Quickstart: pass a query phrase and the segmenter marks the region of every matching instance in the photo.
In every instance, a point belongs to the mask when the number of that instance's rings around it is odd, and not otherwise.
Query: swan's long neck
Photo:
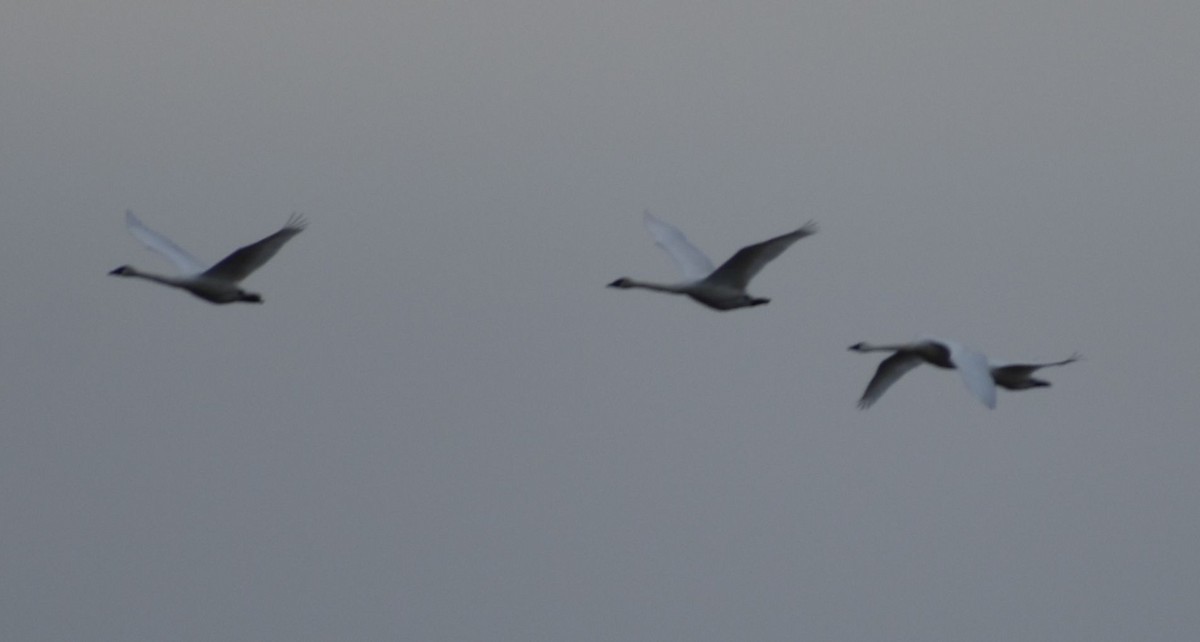
[[[688,294],[688,284],[666,284],[634,280],[626,278],[621,287],[630,288],[638,288],[674,294]]]
[[[153,281],[167,286],[179,288],[185,287],[182,279],[148,272],[140,271],[128,266],[120,275],[121,276],[141,278],[147,280]]]
[[[863,343],[859,343],[855,349],[861,352],[896,352],[911,349],[911,345],[905,344],[881,345]]]

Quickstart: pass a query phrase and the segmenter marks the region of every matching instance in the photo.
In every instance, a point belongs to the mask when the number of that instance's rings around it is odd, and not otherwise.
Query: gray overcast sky
[[[1183,640],[1200,638],[1200,453],[1197,320],[1200,222],[1200,3],[1180,1],[601,2],[320,3],[18,2],[0,11],[0,271],[6,303],[0,315],[0,638],[8,640]],[[715,259],[816,218],[822,232],[794,246],[751,285],[771,306],[720,314],[683,299],[603,288],[615,276],[675,277],[639,221],[645,208],[680,227]],[[1053,389],[1001,396],[995,412],[978,405],[951,373],[917,369],[865,413],[853,404],[879,360],[845,351],[853,341],[903,341],[922,331],[962,339],[999,358],[1056,359],[1080,349],[1088,360],[1046,373]],[[217,307],[162,287],[104,276],[119,264],[169,269],[124,231],[126,207],[200,257],[215,260],[305,211],[312,225],[247,283],[267,304]]]

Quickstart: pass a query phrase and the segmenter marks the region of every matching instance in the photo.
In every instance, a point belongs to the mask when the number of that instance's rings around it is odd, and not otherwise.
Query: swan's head
[[[608,284],[607,287],[617,288],[624,289],[629,289],[633,287],[633,283],[632,280],[626,277],[621,277]]]
[[[764,305],[770,303],[770,299],[766,298],[749,298],[748,302],[748,306],[755,306]]]
[[[237,300],[241,302],[254,303],[262,304],[263,300],[260,294],[254,293],[250,293],[243,290],[239,290]]]
[[[122,276],[132,276],[136,274],[135,270],[132,266],[128,265],[123,265],[114,269],[108,273],[109,275]]]
[[[848,350],[852,351],[863,352],[867,352],[870,346],[864,342],[859,342],[850,346],[849,346]]]

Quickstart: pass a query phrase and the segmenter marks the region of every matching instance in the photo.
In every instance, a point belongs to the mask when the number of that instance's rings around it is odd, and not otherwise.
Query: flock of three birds
[[[643,220],[656,243],[672,257],[683,273],[684,281],[673,284],[652,283],[623,277],[611,282],[608,287],[625,289],[638,288],[687,296],[710,308],[723,311],[766,304],[770,299],[754,297],[746,292],[749,282],[765,265],[779,256],[796,241],[816,233],[816,225],[811,222],[792,232],[742,248],[718,268],[676,228],[646,212]],[[995,363],[979,352],[949,340],[921,337],[911,342],[891,345],[854,344],[848,349],[859,352],[893,352],[879,366],[858,403],[860,408],[870,407],[901,376],[922,363],[958,371],[968,389],[989,408],[995,408],[997,387],[1018,390],[1050,386],[1049,382],[1035,378],[1033,374],[1041,368],[1066,365],[1080,359],[1078,353],[1057,362],[1025,364]],[[151,250],[158,252],[177,266],[182,275],[173,277],[144,272],[127,265],[111,270],[112,275],[141,278],[185,290],[198,297],[216,304],[239,302],[262,303],[261,295],[242,290],[238,284],[274,256],[283,245],[306,228],[306,220],[301,216],[293,214],[282,229],[259,241],[241,248],[209,268],[167,238],[145,226],[131,211],[126,211],[126,224],[131,234]]]

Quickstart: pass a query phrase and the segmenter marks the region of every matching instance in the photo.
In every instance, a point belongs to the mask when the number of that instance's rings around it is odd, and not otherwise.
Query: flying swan
[[[862,342],[849,346],[850,350],[863,353],[881,351],[894,353],[881,362],[858,403],[859,407],[865,409],[877,401],[891,385],[907,372],[923,363],[947,369],[957,369],[967,387],[988,409],[996,406],[996,386],[1010,390],[1023,390],[1038,387],[1047,387],[1051,383],[1032,377],[1033,373],[1042,368],[1066,365],[1082,358],[1076,353],[1061,361],[1036,364],[1010,364],[993,362],[981,353],[952,341],[923,337],[909,343],[890,345],[874,345]]]
[[[140,271],[127,264],[110,271],[110,275],[141,278],[185,290],[202,299],[217,304],[237,302],[262,303],[261,295],[241,289],[238,284],[274,256],[285,243],[304,229],[307,223],[302,215],[293,214],[282,229],[257,242],[238,249],[211,267],[205,269],[202,263],[167,238],[145,226],[132,212],[127,210],[125,215],[127,228],[131,234],[148,248],[160,254],[175,264],[182,276],[166,276]]]
[[[654,217],[648,211],[644,213],[644,223],[658,246],[667,252],[680,268],[685,280],[672,285],[640,281],[623,276],[607,286],[621,289],[640,288],[673,294],[685,295],[710,308],[723,311],[769,303],[770,299],[753,297],[745,291],[749,281],[768,263],[776,258],[798,240],[816,233],[816,224],[811,221],[795,231],[741,249],[719,267],[715,268],[710,260],[675,227]]]

